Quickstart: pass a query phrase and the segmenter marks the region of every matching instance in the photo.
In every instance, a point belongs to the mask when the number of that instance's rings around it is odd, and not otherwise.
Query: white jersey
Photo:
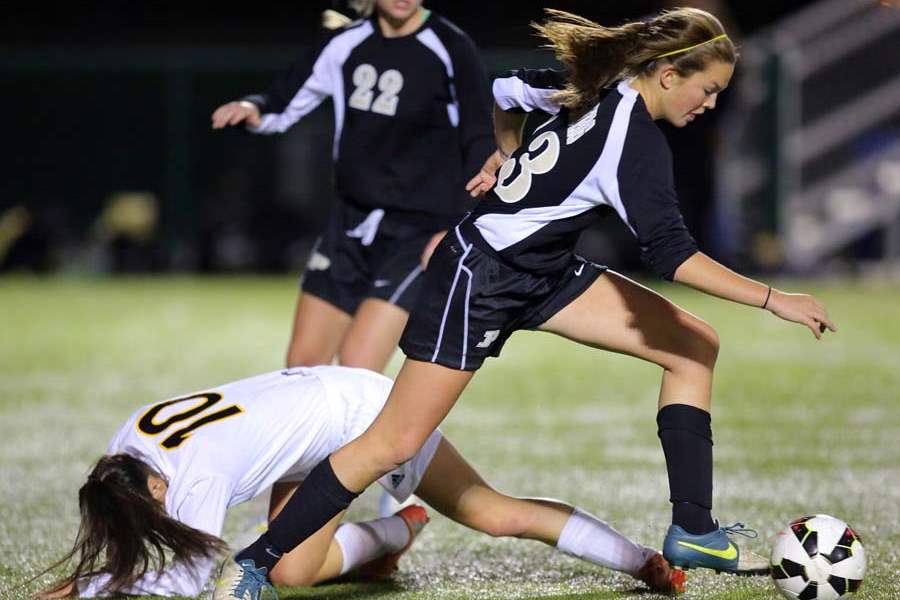
[[[221,537],[226,508],[257,496],[277,481],[302,481],[319,462],[364,431],[375,418],[386,400],[393,381],[369,370],[322,366],[276,371],[141,407],[121,427],[108,446],[108,454],[126,453],[144,460],[169,483],[164,505],[170,516],[192,527]],[[181,564],[170,565],[163,573],[148,573],[123,593],[142,595],[174,595],[197,596],[203,589],[214,565],[212,560],[198,561],[193,569]],[[379,481],[400,501],[413,492],[432,457],[440,437],[437,431],[416,458]],[[99,596],[108,579],[103,576],[78,582],[81,597]]]

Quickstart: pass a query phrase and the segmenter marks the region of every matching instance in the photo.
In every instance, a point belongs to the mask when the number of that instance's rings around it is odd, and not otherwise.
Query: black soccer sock
[[[269,573],[284,553],[289,552],[317,531],[336,515],[348,507],[359,494],[346,489],[337,478],[328,457],[317,465],[300,485],[279,514],[269,525],[268,531],[255,542],[237,554],[235,560],[253,559],[257,568],[266,567]]]
[[[692,534],[703,534],[714,530],[716,525],[711,516],[712,494],[713,446],[709,412],[682,403],[664,406],[657,414],[658,433],[665,454],[670,490],[670,500],[673,504],[672,522]]]

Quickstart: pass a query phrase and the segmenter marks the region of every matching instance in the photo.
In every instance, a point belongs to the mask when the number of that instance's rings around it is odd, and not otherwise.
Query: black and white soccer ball
[[[804,600],[828,600],[841,598],[858,590],[862,583],[866,567],[865,551],[859,536],[842,520],[826,515],[814,515],[793,520],[788,527],[779,532],[774,543],[771,558],[771,573],[776,587],[785,598]]]

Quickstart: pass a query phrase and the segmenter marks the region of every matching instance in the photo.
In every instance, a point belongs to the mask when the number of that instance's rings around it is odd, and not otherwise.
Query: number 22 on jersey
[[[142,433],[149,436],[159,436],[175,425],[188,421],[190,422],[167,435],[159,444],[163,449],[170,450],[179,447],[185,440],[189,438],[191,433],[200,427],[242,413],[243,409],[237,405],[232,405],[214,412],[208,412],[223,399],[222,394],[214,392],[203,392],[166,401],[155,404],[141,416],[136,425],[138,430]],[[169,416],[160,422],[156,421],[162,411],[168,407],[191,401],[198,401],[185,409]]]
[[[352,80],[355,88],[349,99],[349,106],[356,109],[391,116],[395,116],[399,100],[398,95],[404,85],[403,75],[395,69],[388,69],[379,76],[375,67],[367,63],[357,66],[353,73]],[[376,85],[381,93],[375,98],[374,89]]]

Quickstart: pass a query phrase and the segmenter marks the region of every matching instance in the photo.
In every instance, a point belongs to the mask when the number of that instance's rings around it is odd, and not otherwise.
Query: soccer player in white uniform
[[[82,522],[73,550],[63,561],[76,557],[75,571],[42,595],[43,599],[71,596],[93,597],[111,593],[196,596],[204,590],[224,545],[220,538],[227,509],[271,489],[270,520],[276,518],[293,491],[315,465],[344,444],[360,435],[373,421],[388,397],[393,381],[372,371],[334,366],[324,366],[276,371],[141,407],[119,429],[78,493]],[[683,572],[671,570],[657,551],[637,544],[588,513],[558,501],[521,499],[504,495],[491,488],[437,430],[415,457],[379,480],[382,486],[400,502],[414,492],[439,512],[460,523],[493,536],[513,536],[543,541],[570,555],[636,576],[657,592],[684,591]],[[361,523],[341,523],[342,512],[297,548],[284,555],[268,576],[273,584],[291,586],[311,585],[362,568],[369,574],[388,575],[427,520],[423,507],[412,505],[394,516]],[[173,558],[161,568],[154,568],[165,549]]]

